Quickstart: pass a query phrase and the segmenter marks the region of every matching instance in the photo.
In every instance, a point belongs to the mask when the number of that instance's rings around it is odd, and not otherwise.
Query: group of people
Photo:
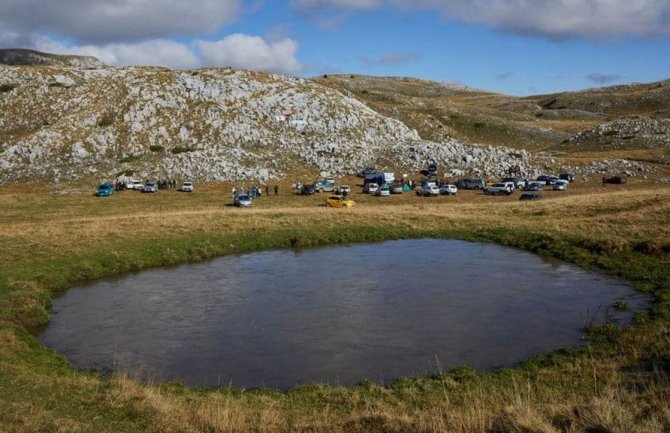
[[[175,180],[168,180],[162,179],[164,180],[157,181],[158,188],[161,189],[172,189],[176,188],[177,181]]]
[[[234,187],[232,189],[232,195],[234,199],[238,192],[245,192],[253,199],[262,197],[262,189],[255,185],[247,190],[243,189],[239,191]],[[270,196],[270,192],[269,185],[266,184],[264,187],[264,192],[265,196]],[[276,183],[273,188],[274,192],[274,195],[277,196],[279,195],[279,187]]]

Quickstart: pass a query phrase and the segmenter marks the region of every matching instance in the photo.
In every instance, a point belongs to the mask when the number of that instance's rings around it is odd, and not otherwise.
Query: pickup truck
[[[484,193],[491,195],[511,195],[513,191],[510,185],[505,183],[496,183],[491,186],[484,187]]]

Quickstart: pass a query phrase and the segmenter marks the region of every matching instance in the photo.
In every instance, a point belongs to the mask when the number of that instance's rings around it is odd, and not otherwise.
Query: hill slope
[[[656,83],[625,85],[548,95],[540,95],[523,98],[480,91],[416,79],[337,75],[314,78],[318,83],[352,94],[380,113],[398,118],[418,131],[422,138],[430,140],[453,138],[468,142],[543,150],[568,152],[652,149],[653,154],[667,154],[670,143],[670,80]]]
[[[326,171],[334,175],[351,174],[371,163],[397,169],[423,169],[428,158],[435,158],[442,168],[497,176],[515,164],[531,172],[531,156],[525,152],[466,145],[455,140],[423,141],[416,132],[400,121],[373,110],[355,98],[314,81],[269,74],[222,69],[179,71],[161,68],[80,68],[60,66],[0,66],[0,181],[77,179],[83,177],[111,177],[123,174],[145,177],[165,176],[211,180],[226,180],[280,176],[289,173]]]

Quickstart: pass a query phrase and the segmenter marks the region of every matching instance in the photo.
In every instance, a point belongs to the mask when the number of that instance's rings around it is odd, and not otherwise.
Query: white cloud
[[[175,35],[206,34],[216,31],[236,18],[239,12],[241,0],[200,0],[192,2],[172,0],[0,0],[0,27],[5,33],[13,32],[21,34],[51,33],[61,35],[75,41],[98,44],[146,39],[160,39]]]
[[[301,69],[301,65],[296,58],[298,43],[290,38],[283,38],[275,41],[269,42],[260,37],[241,34],[233,34],[221,40],[212,42],[206,41],[196,41],[196,46],[200,53],[204,65],[217,65],[277,72],[289,74],[297,72]]]
[[[438,11],[445,18],[486,25],[506,31],[555,37],[597,37],[626,35],[647,36],[670,34],[670,2],[666,0],[480,0],[416,0],[411,3],[395,0],[388,0],[400,8],[420,8]]]
[[[383,5],[384,0],[290,0],[289,5],[292,9],[316,23],[322,29],[328,31],[338,31],[342,25],[353,11],[367,11],[377,9]]]
[[[184,44],[169,40],[161,39],[151,40],[135,43],[117,43],[98,46],[93,45],[73,46],[68,46],[60,42],[45,38],[40,38],[34,45],[35,49],[46,52],[62,54],[70,54],[94,56],[106,64],[116,66],[138,65],[157,66],[163,66],[184,69],[199,67],[200,61],[191,48]]]
[[[591,38],[625,36],[657,36],[670,34],[670,0],[411,0],[293,0],[289,3],[294,9],[318,20],[333,20],[333,15],[339,22],[355,11],[378,9],[384,7],[392,7],[404,11],[422,10],[435,11],[445,19],[485,25],[500,30],[523,34],[560,38],[569,37],[582,37]]]
[[[291,0],[289,4],[294,9],[303,12],[308,12],[333,8],[342,8],[351,9],[368,10],[376,8],[382,4],[382,0]]]
[[[33,38],[29,46],[37,50],[51,53],[93,56],[105,63],[114,66],[140,65],[163,66],[181,69],[189,69],[204,66],[229,66],[237,68],[292,74],[301,70],[302,66],[296,57],[299,44],[291,38],[283,37],[269,41],[257,36],[242,34],[234,34],[217,41],[194,40],[190,45],[166,39],[156,39],[132,43],[117,43],[98,45],[70,45],[44,36]]]

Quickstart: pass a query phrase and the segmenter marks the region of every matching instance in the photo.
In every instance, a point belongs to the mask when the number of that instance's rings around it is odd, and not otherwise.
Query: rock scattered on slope
[[[111,178],[124,174],[144,178],[180,177],[197,180],[220,181],[273,177],[298,170],[324,171],[336,175],[352,174],[369,165],[382,165],[395,169],[422,169],[429,158],[433,158],[446,170],[493,176],[504,174],[512,166],[520,166],[526,172],[533,172],[534,158],[525,151],[466,145],[455,140],[445,140],[438,143],[422,141],[417,133],[398,120],[381,115],[353,97],[310,80],[228,69],[207,69],[184,71],[146,67],[111,68],[107,67],[36,67],[0,66],[0,182],[33,180],[73,180],[92,177]]]

